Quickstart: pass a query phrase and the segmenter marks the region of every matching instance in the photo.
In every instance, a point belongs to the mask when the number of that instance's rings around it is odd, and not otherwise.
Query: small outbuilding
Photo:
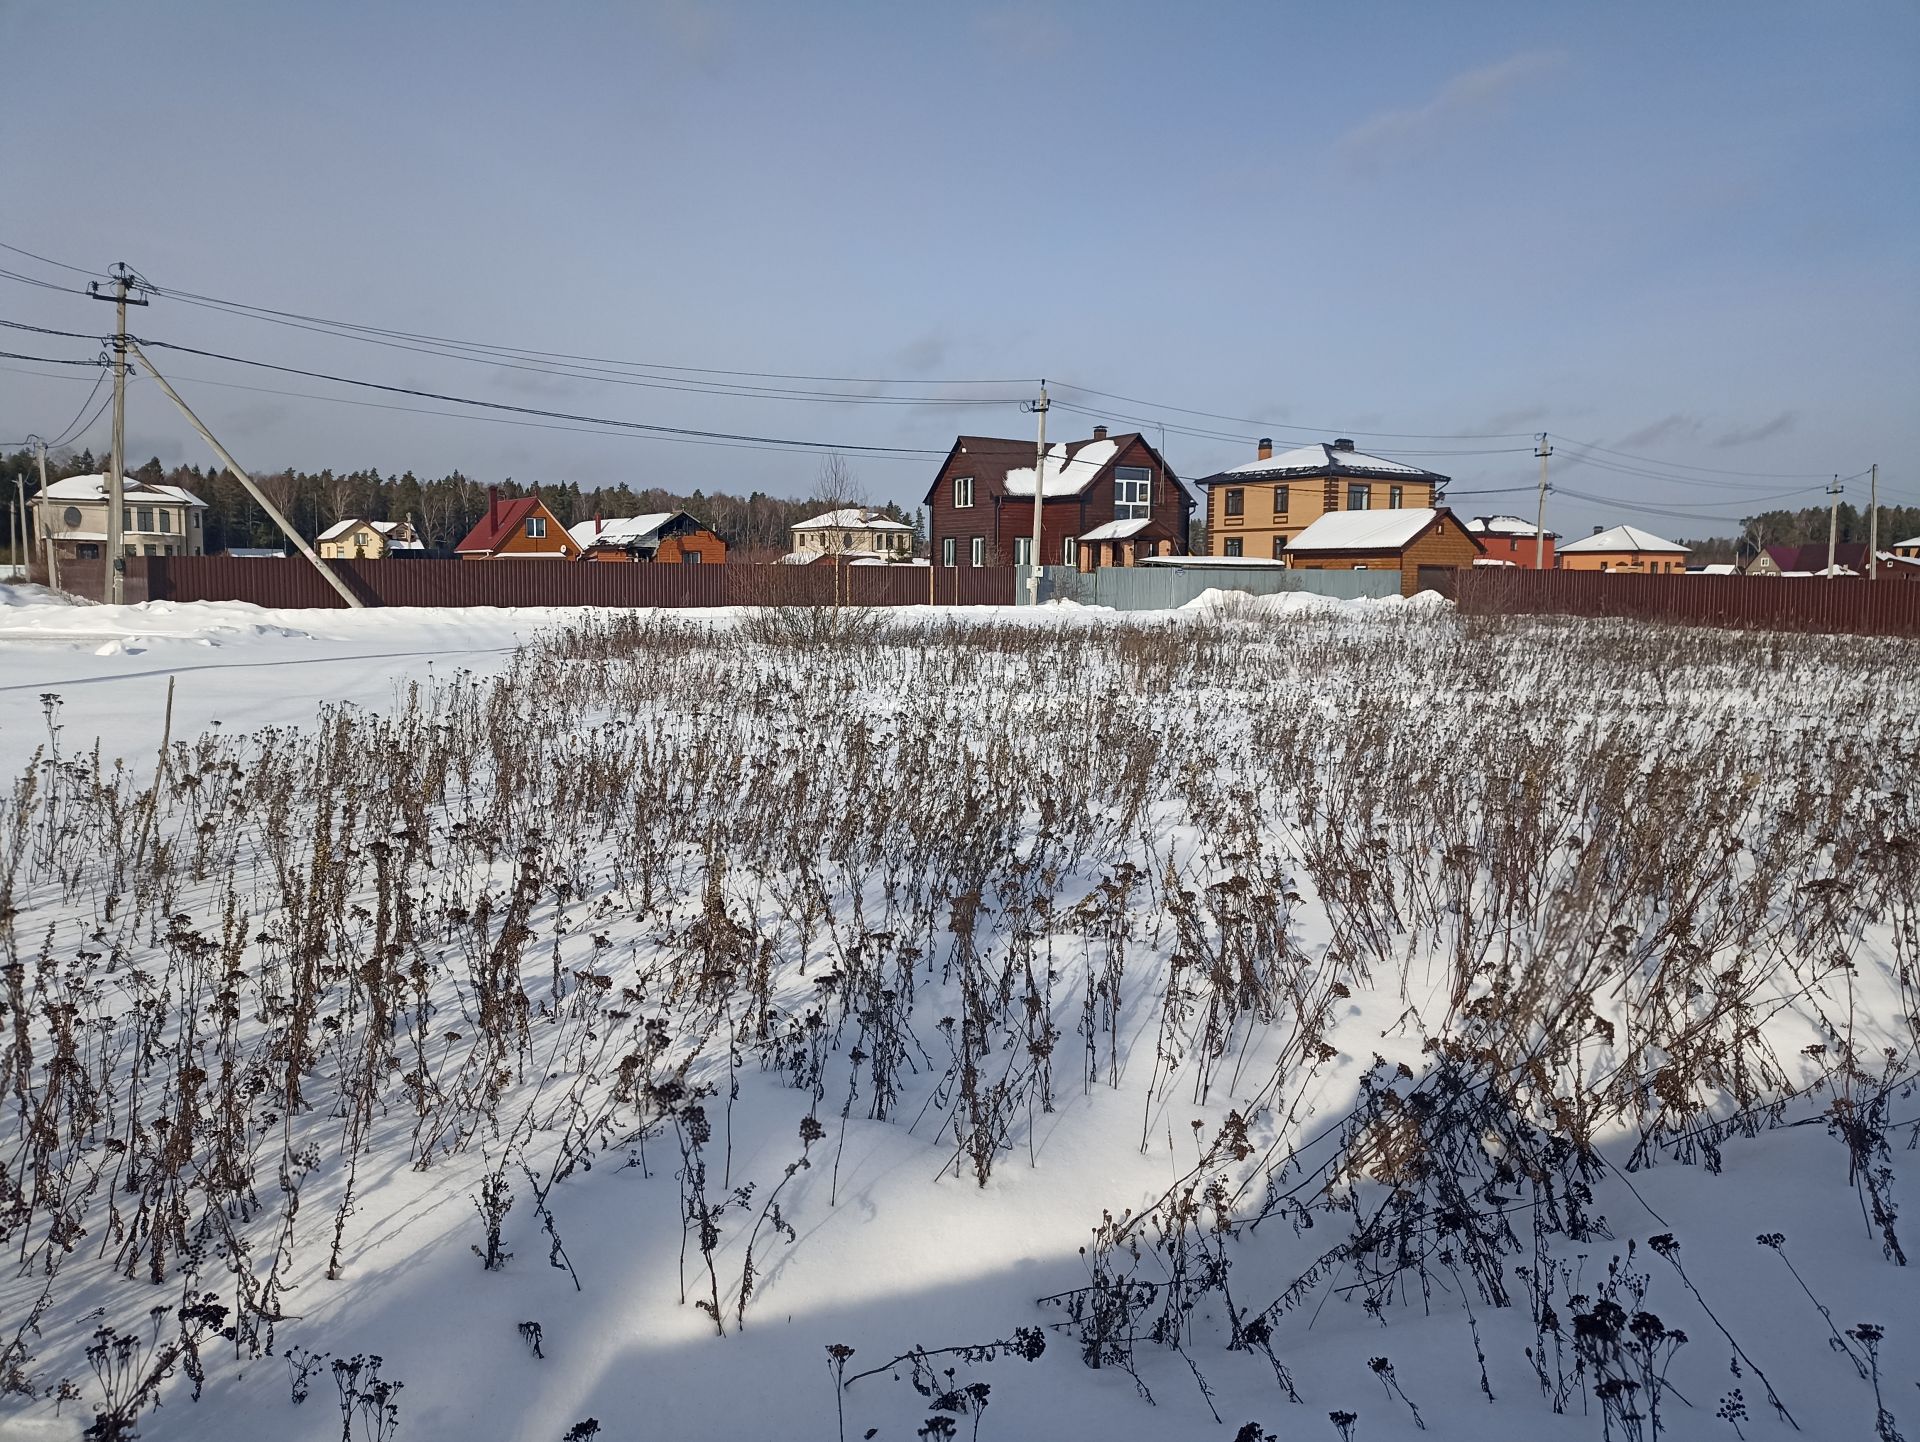
[[[1467,568],[1484,557],[1484,547],[1447,507],[1334,512],[1322,515],[1284,546],[1283,556],[1289,569],[1368,570],[1398,570],[1401,574],[1401,594],[1412,595],[1419,589],[1419,570],[1424,567],[1455,569]]]

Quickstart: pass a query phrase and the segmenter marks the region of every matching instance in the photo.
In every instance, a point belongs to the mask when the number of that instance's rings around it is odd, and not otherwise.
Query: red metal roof
[[[454,550],[458,554],[473,552],[491,553],[499,549],[508,537],[514,534],[524,520],[541,503],[536,495],[495,503]]]

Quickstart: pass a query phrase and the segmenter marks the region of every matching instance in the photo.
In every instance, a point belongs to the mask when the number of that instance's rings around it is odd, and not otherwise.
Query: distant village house
[[[426,549],[410,521],[379,521],[349,517],[320,532],[316,542],[321,559],[384,559],[397,553],[423,555]]]
[[[720,564],[726,560],[727,544],[721,537],[684,510],[617,518],[596,518],[572,526],[568,533],[584,561],[595,562],[680,564]]]
[[[1400,594],[1410,596],[1419,589],[1421,568],[1467,568],[1483,555],[1482,543],[1446,508],[1420,508],[1376,511],[1353,510],[1323,514],[1285,545],[1286,567],[1295,570],[1386,570],[1400,572]]]
[[[123,545],[126,556],[203,555],[205,503],[181,487],[146,482],[123,476]],[[108,477],[99,473],[71,477],[50,483],[34,502],[40,536],[49,540],[62,561],[98,560],[104,556],[108,521]]]
[[[1631,574],[1676,574],[1685,572],[1690,549],[1629,525],[1619,525],[1606,530],[1596,526],[1592,535],[1560,547],[1560,568],[1571,571],[1592,571]]]
[[[581,551],[537,494],[502,501],[496,488],[489,488],[488,510],[454,550],[460,560],[527,559],[577,560]]]
[[[1549,569],[1555,566],[1557,534],[1549,530],[1541,534],[1534,522],[1513,516],[1482,516],[1466,522],[1466,529],[1481,542],[1485,555],[1475,564]]]
[[[876,510],[845,506],[798,522],[790,528],[791,558],[800,563],[832,558],[878,557],[888,561],[907,561],[913,559],[914,527]]]
[[[1109,437],[1106,426],[1098,426],[1089,440],[1055,443],[1048,448],[1043,475],[1035,477],[1036,443],[995,437],[958,436],[926,496],[933,564],[944,568],[1028,563],[1031,551],[1036,487],[1041,493],[1041,563],[1093,569],[1105,565],[1132,565],[1147,558],[1187,554],[1192,495],[1160,455],[1138,432]]]
[[[1323,516],[1339,513],[1435,508],[1450,477],[1401,462],[1356,451],[1351,438],[1302,446],[1276,454],[1271,439],[1260,439],[1256,460],[1203,479],[1198,483],[1206,492],[1208,550],[1215,556],[1281,559],[1290,544]]]

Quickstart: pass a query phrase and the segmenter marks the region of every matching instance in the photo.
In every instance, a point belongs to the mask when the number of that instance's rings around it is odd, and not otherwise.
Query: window
[[[1272,544],[1272,555],[1275,560],[1283,560],[1286,541],[1284,537],[1274,537]]]
[[[1370,487],[1364,483],[1350,483],[1347,489],[1346,508],[1350,511],[1363,511],[1369,508],[1370,500]]]
[[[1389,509],[1402,509],[1403,501],[1403,486],[1394,485],[1389,487]]]
[[[1244,543],[1242,538],[1234,537],[1225,540],[1223,544],[1223,555],[1233,557],[1238,557],[1244,554]]]
[[[544,539],[547,533],[545,517],[536,515],[527,517],[526,524],[526,536],[531,539]]]
[[[1062,564],[1070,567],[1078,565],[1077,544],[1077,538],[1068,537],[1063,540],[1062,551]]]
[[[201,529],[203,518],[200,512],[196,511],[191,513],[192,529],[196,530]]]
[[[137,529],[142,532],[152,532],[154,528],[153,509],[149,507],[139,507],[137,511],[138,524]]]
[[[970,564],[975,567],[984,566],[985,538],[976,536],[970,540]]]
[[[101,558],[101,546],[96,543],[79,543],[76,547],[76,558],[82,560],[96,560]]]
[[[156,545],[151,543],[144,544],[143,554],[150,557],[158,554],[158,549]]]
[[[76,527],[80,525],[83,518],[82,513],[77,507],[69,506],[63,511],[63,519],[66,526],[71,527]]]
[[[1274,487],[1273,496],[1273,513],[1276,518],[1283,518],[1287,516],[1289,504],[1289,488],[1286,484]]]
[[[971,508],[974,504],[974,477],[956,477],[953,482],[953,505],[955,509]]]
[[[942,539],[941,546],[941,564],[946,567],[954,567],[956,563],[956,540],[950,537]]]
[[[1031,560],[1032,542],[1030,537],[1018,537],[1014,540],[1013,549],[1013,563],[1017,566],[1025,566],[1030,564]]]
[[[172,512],[163,508],[159,513],[158,517],[160,534],[170,534],[172,530]]]
[[[697,551],[683,551],[680,559],[682,564],[694,565],[703,563],[703,556]]]
[[[1244,516],[1244,490],[1237,488],[1232,488],[1224,490],[1223,503],[1224,515],[1231,518],[1238,518]]]
[[[165,544],[162,549],[162,555],[171,556],[175,554],[175,547],[171,544]]]
[[[362,531],[356,533],[354,539],[355,546],[362,549],[368,548],[372,543],[372,539],[369,533]]]
[[[1151,514],[1151,471],[1143,467],[1115,467],[1115,519],[1148,519]]]
[[[132,507],[124,507],[123,511],[122,524],[123,530],[130,530],[134,529],[133,522],[134,515]]]

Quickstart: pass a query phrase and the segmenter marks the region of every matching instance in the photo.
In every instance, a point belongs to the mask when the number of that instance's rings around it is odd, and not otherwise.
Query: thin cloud
[[[980,14],[975,19],[976,30],[992,50],[1001,55],[1022,61],[1034,61],[1051,59],[1065,52],[1071,39],[1065,26],[1056,16],[1025,6],[1003,6]]]
[[[1442,143],[1450,131],[1494,109],[1515,89],[1561,66],[1567,60],[1563,51],[1523,51],[1496,63],[1461,73],[1449,79],[1432,99],[1417,107],[1388,110],[1374,116],[1348,132],[1338,142],[1338,150],[1351,166],[1371,172],[1413,159]]]
[[[1692,438],[1702,429],[1702,422],[1696,417],[1675,412],[1618,439],[1616,446],[1629,448],[1651,446],[1665,440]]]
[[[1711,442],[1716,448],[1731,448],[1755,443],[1788,433],[1794,428],[1797,420],[1797,412],[1787,410],[1762,423],[1749,427],[1732,429]]]

